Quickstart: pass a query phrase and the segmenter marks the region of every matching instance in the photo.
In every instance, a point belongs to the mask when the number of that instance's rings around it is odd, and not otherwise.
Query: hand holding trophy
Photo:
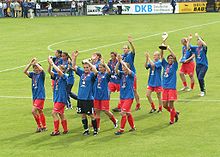
[[[166,39],[167,41],[168,35],[165,31],[162,35],[162,41],[161,46],[158,47],[162,50],[166,50],[167,49],[167,45],[165,43]]]

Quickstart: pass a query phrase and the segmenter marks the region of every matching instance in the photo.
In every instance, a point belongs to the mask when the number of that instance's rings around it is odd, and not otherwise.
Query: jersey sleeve
[[[176,60],[173,65],[174,65],[175,70],[179,69],[178,68],[178,62]]]
[[[162,67],[162,62],[160,61],[158,61],[154,63],[156,68],[158,68]]]
[[[31,78],[33,77],[34,72],[29,72],[29,73],[28,77]]]
[[[82,68],[78,67],[77,66],[76,73],[78,76],[83,76],[81,75],[85,72],[84,71]]]
[[[190,46],[191,51],[194,55],[196,52],[196,48],[197,50],[198,46]]]

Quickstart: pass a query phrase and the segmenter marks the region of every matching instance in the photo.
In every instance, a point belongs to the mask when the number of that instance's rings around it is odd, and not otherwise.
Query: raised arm
[[[191,49],[190,48],[190,43],[192,39],[192,35],[190,34],[187,39],[187,50]]]
[[[36,58],[33,58],[30,62],[25,68],[23,72],[25,73],[23,74],[27,74],[25,75],[29,76],[29,71],[28,71],[31,66],[33,65],[36,60]]]
[[[108,65],[105,63],[103,58],[102,57],[101,62],[103,65],[104,65],[107,72],[109,75],[111,72],[111,71]]]
[[[76,64],[76,60],[79,54],[80,53],[76,50],[77,51],[73,51],[72,54],[72,67],[75,72],[77,68]]]
[[[203,46],[207,47],[207,45],[204,41],[198,34],[199,33],[195,33],[196,38],[202,42]]]
[[[161,48],[161,60],[165,59],[164,58],[164,52]]]
[[[85,63],[89,64],[89,65],[92,69],[92,70],[96,76],[98,73],[98,72],[95,65],[94,65],[90,62],[86,60]]]
[[[128,36],[128,41],[131,47],[132,51],[132,53],[136,54],[135,53],[135,48],[133,44],[133,40],[131,36]]]
[[[53,77],[54,76],[54,72],[52,72],[51,67],[53,67],[57,72],[59,76],[63,76],[64,74],[53,62],[50,56],[48,58],[49,67],[48,70],[49,74]]]
[[[173,57],[175,61],[177,61],[176,56],[171,48],[168,46],[167,49]]]

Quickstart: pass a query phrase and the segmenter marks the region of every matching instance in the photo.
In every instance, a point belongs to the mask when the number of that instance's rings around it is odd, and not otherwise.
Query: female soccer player
[[[48,69],[49,74],[51,75],[54,80],[53,96],[54,106],[52,113],[53,118],[54,122],[54,130],[51,134],[51,136],[55,136],[60,135],[59,128],[59,119],[61,119],[61,123],[63,127],[63,134],[68,134],[67,121],[64,114],[64,107],[66,106],[68,97],[67,92],[67,82],[68,76],[64,73],[65,69],[63,65],[56,66],[53,61],[51,57],[48,57],[49,68]],[[51,69],[52,66],[54,68],[56,72],[53,72]]]
[[[85,130],[84,129],[83,135],[89,135],[89,130],[87,116],[91,117],[92,121],[92,125],[94,130],[93,134],[95,137],[98,133],[97,124],[96,120],[94,116],[94,106],[93,99],[94,101],[93,92],[93,88],[95,79],[98,72],[96,69],[96,67],[92,65],[89,61],[84,60],[83,64],[83,68],[85,69],[81,69],[80,67],[76,66],[76,60],[79,53],[77,52],[79,51],[76,51],[72,53],[72,61],[73,69],[80,78],[78,90],[77,110],[78,115],[79,114],[82,114],[82,123]],[[91,70],[92,68],[92,72]]]
[[[119,92],[120,90],[120,79],[116,73],[115,70],[116,65],[118,62],[117,57],[117,53],[115,52],[111,52],[110,54],[111,58],[108,63],[108,67],[110,68],[111,72],[111,76],[110,80],[108,84],[108,88],[110,92]],[[121,111],[121,107],[120,102],[119,100],[118,105],[117,107],[113,109],[113,112],[119,112]]]
[[[37,124],[37,128],[36,133],[47,130],[46,125],[45,117],[43,112],[45,97],[45,89],[44,85],[45,77],[45,73],[43,69],[40,64],[37,63],[36,58],[33,58],[31,61],[24,70],[24,72],[28,77],[32,79],[32,92],[33,102],[32,113]],[[33,66],[33,72],[30,72],[28,71],[31,66]]]
[[[134,120],[131,113],[131,107],[133,102],[134,96],[134,90],[133,86],[134,82],[135,74],[132,70],[129,69],[129,64],[124,62],[122,59],[121,55],[118,55],[118,61],[119,61],[116,66],[116,72],[119,76],[120,80],[120,97],[121,107],[121,111],[120,113],[122,117],[121,120],[120,128],[116,133],[115,131],[115,135],[121,135],[124,131],[125,125],[127,120],[127,118],[131,128],[129,131],[129,132],[137,130],[135,129]],[[119,69],[119,62],[122,66],[122,70],[124,71],[117,70]]]
[[[163,103],[163,107],[169,112],[170,112],[170,124],[174,124],[174,118],[176,123],[178,120],[178,116],[179,112],[176,112],[174,105],[174,101],[178,100],[177,99],[177,95],[176,86],[177,82],[176,78],[176,74],[178,67],[178,65],[175,54],[174,53],[168,45],[167,49],[170,53],[167,58],[167,61],[164,59],[163,50],[161,50],[161,55],[163,70],[163,75],[162,79],[163,85],[162,99]]]
[[[67,82],[67,86],[68,102],[66,108],[67,109],[73,109],[71,104],[70,97],[76,100],[77,100],[77,95],[72,92],[71,91],[74,84],[74,72],[73,74],[71,59],[68,53],[67,52],[63,52],[62,55],[62,64],[65,68],[65,72],[68,76]]]
[[[192,46],[192,50],[195,55],[196,61],[196,72],[200,88],[201,92],[199,95],[200,96],[204,97],[206,93],[205,88],[205,84],[204,80],[206,73],[208,69],[208,65],[207,52],[207,45],[204,41],[198,34],[199,33],[195,33],[195,35],[197,39],[197,45],[199,46]]]
[[[61,59],[62,55],[62,50],[56,50],[54,53],[54,55],[56,56],[52,57],[53,63],[57,66],[61,65],[62,63],[62,57]],[[54,86],[54,80],[51,76],[52,81],[52,85],[51,83],[52,86],[52,90]],[[53,70],[51,71],[55,72],[57,71],[53,68]]]
[[[183,89],[182,87],[181,91],[189,91],[193,90],[194,86],[194,72],[195,66],[193,58],[196,56],[192,53],[191,49],[191,45],[190,47],[189,42],[191,39],[190,40],[191,36],[191,34],[188,38],[187,40],[187,38],[183,38],[181,41],[182,45],[183,45],[182,50],[182,56],[179,61],[181,63],[182,63],[180,70],[180,77],[182,81],[183,85]],[[186,79],[185,76],[186,75],[188,74],[189,75],[191,83],[191,87],[189,88],[187,85]]]
[[[114,128],[117,128],[117,121],[114,116],[109,110],[110,109],[109,105],[110,95],[108,88],[108,84],[110,80],[111,74],[110,68],[108,67],[106,63],[105,64],[103,59],[102,59],[100,64],[99,65],[99,71],[96,78],[94,85],[94,106],[96,115],[97,127],[99,131],[100,129],[100,112],[103,111],[109,118],[113,123],[114,124]]]
[[[161,94],[162,90],[161,81],[161,76],[162,64],[160,60],[160,53],[157,51],[155,51],[153,57],[154,57],[154,61],[151,60],[149,54],[150,53],[146,53],[146,58],[145,67],[147,70],[150,69],[149,77],[148,81],[147,94],[146,93],[149,102],[151,105],[151,111],[148,113],[152,113],[156,111],[156,108],[154,103],[151,97],[151,93],[154,92],[156,92],[159,104],[159,108],[157,112],[162,112],[162,107]]]
[[[133,40],[131,36],[128,36],[128,41],[131,47],[131,51],[129,45],[124,45],[123,48],[122,60],[125,62],[129,63],[131,71],[133,71],[136,75],[136,70],[134,64],[135,52],[135,48],[133,44]],[[138,111],[136,110],[140,110],[140,100],[139,95],[137,91],[137,79],[135,74],[134,83],[134,94],[136,102],[136,106],[135,110]],[[119,69],[122,70],[122,68],[120,65]],[[116,110],[115,108],[114,110]]]

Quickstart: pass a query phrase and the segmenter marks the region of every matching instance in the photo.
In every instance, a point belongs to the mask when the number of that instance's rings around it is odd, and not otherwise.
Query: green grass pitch
[[[219,90],[220,86],[219,53],[219,44],[220,24],[218,12],[206,14],[186,14],[170,15],[108,16],[70,17],[45,17],[33,19],[0,19],[0,35],[1,39],[0,44],[0,115],[0,157],[65,157],[69,156],[92,157],[109,157],[118,156],[136,157],[220,157],[220,127],[219,123],[220,117],[220,105]],[[138,91],[141,98],[141,110],[133,113],[137,131],[132,133],[127,132],[119,137],[114,135],[115,129],[113,129],[112,123],[102,113],[101,126],[101,131],[97,137],[90,136],[86,137],[81,135],[82,131],[81,120],[80,116],[76,114],[75,110],[70,110],[66,111],[70,133],[66,135],[62,135],[58,137],[52,137],[48,135],[53,129],[53,123],[51,113],[53,104],[51,99],[52,93],[49,74],[47,73],[45,82],[47,98],[45,105],[45,109],[48,131],[37,134],[34,133],[36,125],[31,113],[32,102],[31,98],[31,85],[30,80],[23,73],[23,68],[3,71],[1,70],[14,68],[27,64],[32,57],[37,57],[40,62],[48,58],[48,55],[54,55],[48,48],[53,50],[60,49],[70,52],[77,49],[82,52],[78,58],[79,66],[82,59],[90,57],[93,51],[100,51],[106,60],[109,60],[109,51],[116,51],[122,53],[123,40],[126,44],[128,34],[133,36],[136,49],[135,65],[137,70],[138,84]],[[181,54],[181,48],[180,39],[190,34],[197,32],[202,35],[208,45],[208,49],[209,69],[206,78],[207,96],[201,98],[197,96],[199,92],[198,82],[196,81],[195,91],[187,93],[179,93],[179,101],[175,103],[177,110],[181,111],[179,122],[172,126],[168,126],[169,118],[169,114],[165,111],[161,114],[148,114],[150,106],[146,99],[146,92],[148,73],[144,67],[145,58],[144,54],[147,49],[152,54],[157,49],[161,42],[161,34],[165,31],[169,33],[169,37],[167,42],[179,58]],[[73,91],[77,93],[78,81],[78,77],[77,75]],[[111,107],[115,107],[118,100],[111,100]],[[43,61],[42,65],[46,71],[49,63]],[[178,89],[182,88],[179,76],[178,75]],[[114,93],[111,97],[118,98],[118,93]],[[120,116],[117,112],[116,117],[120,120]],[[126,123],[126,131],[130,128]],[[76,102],[72,100],[75,108]],[[194,38],[192,44],[196,43]],[[135,102],[132,106],[134,110]],[[152,97],[156,98],[155,93]]]

